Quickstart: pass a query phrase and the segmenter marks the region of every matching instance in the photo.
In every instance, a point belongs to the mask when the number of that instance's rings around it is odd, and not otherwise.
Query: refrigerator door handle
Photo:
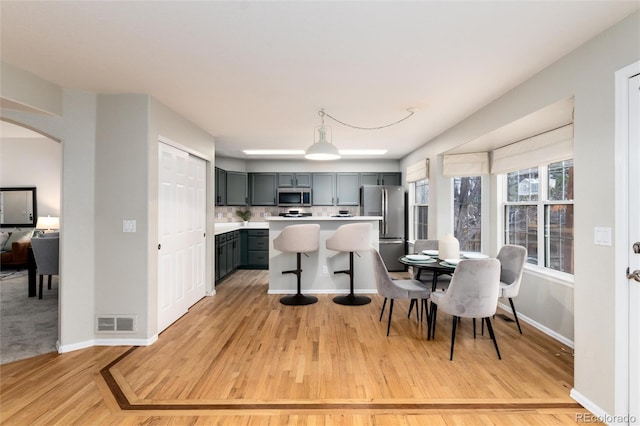
[[[404,240],[400,239],[396,239],[398,240],[379,240],[379,244],[381,245],[388,244],[400,244],[404,243]]]
[[[388,202],[388,196],[387,189],[383,187],[383,198],[384,204],[383,208],[384,214],[384,235],[388,235],[388,207],[389,209]]]

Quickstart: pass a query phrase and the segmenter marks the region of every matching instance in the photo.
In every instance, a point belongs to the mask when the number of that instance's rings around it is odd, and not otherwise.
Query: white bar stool
[[[332,250],[344,252],[349,252],[349,269],[334,272],[334,274],[344,273],[350,276],[350,293],[347,295],[334,297],[333,301],[338,304],[347,305],[364,305],[370,303],[371,299],[367,296],[357,295],[354,294],[354,279],[353,275],[354,271],[354,252],[371,250],[371,224],[367,223],[356,223],[352,224],[347,224],[339,226],[336,230],[326,241],[326,248]]]
[[[273,240],[274,248],[283,252],[297,254],[297,268],[293,270],[283,271],[282,274],[295,274],[297,277],[297,293],[294,295],[281,297],[280,302],[286,305],[307,305],[315,303],[318,301],[317,297],[304,295],[301,292],[301,254],[303,253],[308,257],[306,253],[319,250],[319,236],[320,224],[300,224],[285,227],[277,237]]]

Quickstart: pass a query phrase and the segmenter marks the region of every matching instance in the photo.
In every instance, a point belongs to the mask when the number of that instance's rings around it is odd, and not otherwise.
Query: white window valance
[[[406,178],[407,182],[413,182],[424,179],[428,179],[429,175],[429,159],[425,159],[417,163],[407,166],[406,171]]]
[[[491,174],[501,174],[568,159],[573,157],[573,124],[567,125],[521,141],[493,150],[491,158]]]
[[[443,155],[443,175],[446,177],[473,176],[488,175],[490,170],[489,163],[489,152],[480,152],[478,153],[454,154]]]

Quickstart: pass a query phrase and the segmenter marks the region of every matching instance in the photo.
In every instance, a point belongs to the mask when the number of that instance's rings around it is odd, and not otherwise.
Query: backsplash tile
[[[285,213],[291,210],[297,210],[306,213],[312,213],[313,216],[330,216],[338,214],[339,210],[347,210],[354,216],[359,214],[359,206],[326,206],[304,207],[297,208],[289,207],[284,208],[263,206],[248,207],[252,214],[250,221],[254,221],[261,222],[265,220],[265,213],[267,216],[277,216],[281,213]],[[215,223],[225,223],[242,222],[242,219],[234,213],[239,209],[244,209],[243,207],[229,206],[215,206]]]

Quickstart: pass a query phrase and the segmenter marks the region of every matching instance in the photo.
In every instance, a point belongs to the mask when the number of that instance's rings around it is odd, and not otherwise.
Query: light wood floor
[[[460,323],[453,362],[449,361],[451,317],[439,312],[436,340],[425,341],[426,325],[407,317],[408,302],[396,302],[390,337],[386,337],[386,323],[378,321],[383,298],[375,295],[370,305],[351,307],[334,304],[329,295],[321,295],[317,304],[301,307],[280,305],[278,295],[267,295],[267,271],[239,271],[218,286],[216,296],[203,299],[161,335],[158,342],[148,347],[97,347],[60,355],[50,354],[1,366],[0,423],[10,425],[52,424],[113,425],[145,424],[268,425],[430,425],[478,424],[491,425],[563,425],[576,423],[576,414],[587,412],[568,396],[573,382],[573,358],[560,344],[523,323],[524,336],[518,334],[514,323],[496,317],[494,325],[503,360],[498,360],[492,343],[486,334],[473,339],[470,320]]]

